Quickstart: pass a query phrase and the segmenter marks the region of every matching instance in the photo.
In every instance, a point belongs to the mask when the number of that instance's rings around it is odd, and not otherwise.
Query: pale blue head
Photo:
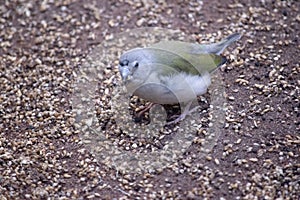
[[[132,78],[132,77],[138,68],[142,66],[141,65],[144,59],[145,59],[142,53],[141,49],[137,48],[139,49],[134,49],[123,54],[120,58],[118,67],[119,69],[119,71],[124,82],[125,81],[126,81]]]

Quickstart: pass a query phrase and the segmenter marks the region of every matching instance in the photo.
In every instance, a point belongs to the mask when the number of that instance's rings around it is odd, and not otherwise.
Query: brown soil
[[[298,199],[300,195],[300,146],[300,125],[299,106],[300,68],[299,63],[300,45],[299,41],[300,29],[299,1],[283,1],[269,0],[261,1],[239,0],[212,1],[204,0],[202,9],[197,10],[198,1],[122,1],[70,0],[48,1],[22,1],[14,0],[2,2],[0,6],[0,199],[103,199],[238,199]],[[206,157],[197,157],[197,145],[193,145],[174,166],[152,174],[137,174],[123,175],[114,169],[95,159],[94,155],[86,149],[74,125],[74,116],[70,101],[75,73],[82,65],[82,61],[91,51],[111,34],[138,27],[157,26],[173,29],[178,29],[202,41],[201,36],[215,37],[219,39],[232,32],[240,31],[243,35],[237,46],[229,47],[225,54],[230,60],[221,70],[228,100],[228,111],[225,126],[216,146]]]

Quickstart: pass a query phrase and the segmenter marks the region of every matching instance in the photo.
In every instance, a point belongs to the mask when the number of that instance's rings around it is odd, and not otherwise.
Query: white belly
[[[146,80],[143,84],[135,85],[135,87],[131,87],[131,93],[151,102],[162,104],[174,104],[180,102],[186,102],[190,101],[194,99],[199,95],[206,93],[208,87],[211,83],[210,75],[208,73],[201,75],[203,76],[184,74],[186,73],[180,73],[170,76],[158,76],[154,74]]]

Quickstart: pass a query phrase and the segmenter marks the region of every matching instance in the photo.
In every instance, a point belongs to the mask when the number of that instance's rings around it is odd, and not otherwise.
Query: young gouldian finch
[[[124,53],[120,58],[118,67],[123,81],[129,93],[154,103],[161,104],[168,104],[185,103],[186,105],[183,113],[175,120],[171,123],[176,123],[185,118],[189,111],[189,107],[196,96],[204,94],[211,83],[210,74],[217,68],[226,62],[226,58],[220,55],[227,46],[241,38],[241,34],[235,33],[217,43],[207,44],[200,44],[175,41],[165,41],[157,43],[145,48],[135,48]]]

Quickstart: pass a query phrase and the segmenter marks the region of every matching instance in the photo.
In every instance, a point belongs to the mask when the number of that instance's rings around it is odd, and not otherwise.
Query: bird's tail
[[[217,43],[208,45],[206,46],[208,53],[210,53],[220,55],[225,49],[226,48],[232,43],[240,39],[241,38],[241,34],[237,33],[233,33],[235,34],[232,34],[227,37],[221,41]]]

